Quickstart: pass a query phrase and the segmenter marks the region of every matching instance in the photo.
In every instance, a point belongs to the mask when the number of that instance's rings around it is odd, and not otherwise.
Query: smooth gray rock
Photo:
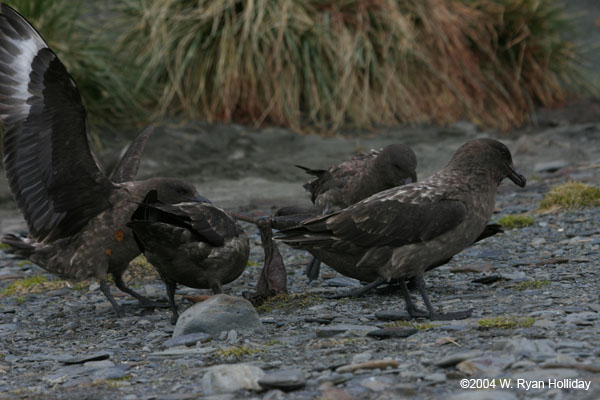
[[[341,277],[341,276],[325,280],[325,282],[328,286],[335,287],[351,287],[360,286],[360,282],[359,280],[347,277]]]
[[[223,331],[237,330],[238,332],[266,334],[266,330],[260,321],[258,314],[250,302],[240,297],[219,294],[210,298],[204,302],[198,303],[191,307],[181,314],[178,320],[173,333],[173,338],[188,334],[204,332],[217,337]]]
[[[281,370],[266,374],[259,379],[258,382],[263,388],[270,389],[280,389],[286,391],[290,391],[298,389],[302,387],[306,384],[306,377],[302,370],[298,369],[291,369],[287,370]]]
[[[250,364],[243,363],[239,364],[226,364],[209,367],[201,380],[201,387],[206,394],[215,394],[233,392],[241,389],[256,390],[262,390],[258,382],[264,375],[264,371],[260,368]]]

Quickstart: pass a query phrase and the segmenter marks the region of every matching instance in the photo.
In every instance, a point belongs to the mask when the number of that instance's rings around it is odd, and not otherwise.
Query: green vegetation
[[[586,207],[596,207],[600,206],[600,189],[594,186],[585,184],[581,182],[572,181],[565,184],[554,187],[550,191],[542,200],[539,207],[540,211],[545,212],[550,212],[562,209],[578,209]]]
[[[124,280],[138,286],[143,282],[156,281],[160,278],[157,272],[150,262],[148,262],[144,255],[139,255],[134,259],[130,262],[129,267],[126,271],[124,275]]]
[[[399,320],[401,321],[395,321],[385,324],[386,327],[411,327],[416,329],[420,331],[431,329],[441,325],[437,324],[431,323],[419,323],[412,321],[405,321]]]
[[[275,310],[292,311],[297,309],[306,308],[322,303],[325,300],[320,296],[312,294],[293,294],[281,293],[277,295],[269,298],[264,303],[257,307],[257,311],[267,313]]]
[[[350,0],[341,2],[317,0],[264,0],[256,2],[193,0],[121,0],[103,8],[101,3],[60,0],[7,0],[41,32],[77,82],[90,115],[95,121],[126,122],[170,115],[216,121],[280,125],[304,131],[332,132],[342,127],[363,128],[409,122],[449,123],[466,118],[477,124],[505,129],[525,123],[536,106],[562,102],[569,90],[585,88],[579,69],[581,50],[563,38],[572,24],[557,0]]]
[[[38,293],[42,292],[46,288],[48,283],[56,283],[56,281],[49,281],[45,276],[41,275],[36,275],[20,280],[13,282],[3,289],[0,293],[1,297],[33,293]]]
[[[378,1],[266,0],[258,2],[192,0],[126,0],[117,3],[117,24],[122,32],[118,53],[134,54],[136,66],[142,70],[137,88],[157,87],[158,115],[171,113],[214,121],[267,122],[300,130],[308,126],[323,132],[332,131],[344,125],[359,127],[429,121],[448,123],[466,117],[478,124],[506,128],[523,123],[537,104],[550,105],[566,97],[563,83],[574,85],[580,82],[577,66],[579,54],[574,45],[561,37],[571,24],[558,2],[551,0],[386,0]]]
[[[543,287],[547,286],[551,283],[550,282],[549,280],[535,280],[533,281],[525,281],[517,283],[512,287],[515,288],[513,289],[523,291],[521,290],[535,289],[539,289]]]
[[[8,244],[0,243],[0,250],[5,251],[10,249],[10,246]]]
[[[259,267],[260,265],[257,261],[251,260],[250,259],[247,263],[247,267]]]
[[[83,281],[72,284],[65,280],[55,279],[50,280],[43,275],[36,275],[19,280],[13,282],[0,291],[0,297],[15,296],[15,301],[18,303],[25,301],[25,295],[38,293],[42,293],[47,291],[59,289],[65,287],[69,287],[73,290],[80,291],[86,290],[89,285],[89,281]]]
[[[477,322],[480,327],[485,328],[498,328],[503,329],[524,328],[531,327],[534,323],[536,319],[533,317],[502,316],[501,316],[491,318],[481,319]]]
[[[216,354],[218,357],[225,358],[240,358],[246,355],[251,355],[263,351],[262,349],[251,348],[247,346],[242,345],[242,346],[222,348],[217,351]]]
[[[534,217],[525,215],[506,215],[499,219],[497,223],[509,229],[519,228],[523,228],[532,225],[534,222]]]

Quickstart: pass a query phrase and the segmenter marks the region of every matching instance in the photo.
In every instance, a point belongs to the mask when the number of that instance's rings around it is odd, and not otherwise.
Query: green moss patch
[[[536,319],[532,317],[503,316],[488,318],[481,319],[477,322],[480,327],[485,328],[492,328],[507,329],[522,328],[531,327],[534,323]]]
[[[534,222],[534,217],[521,214],[514,215],[506,215],[499,219],[497,223],[508,229],[523,228],[532,225]]]
[[[588,185],[581,182],[568,182],[568,183],[554,187],[550,191],[540,202],[539,210],[543,212],[550,212],[563,209],[571,210],[572,209],[579,209],[587,207],[596,207],[600,206],[600,189],[592,185]]]
[[[527,281],[519,282],[512,287],[516,290],[521,290],[519,291],[530,289],[539,289],[543,287],[547,286],[551,283],[550,282],[549,280],[536,280],[532,281]]]

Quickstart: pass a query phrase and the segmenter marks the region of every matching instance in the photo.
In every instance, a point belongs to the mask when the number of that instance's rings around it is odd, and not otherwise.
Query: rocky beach
[[[169,309],[141,309],[131,297],[112,291],[127,313],[125,318],[117,318],[95,282],[72,283],[58,280],[35,265],[0,250],[0,397],[10,399],[281,399],[437,399],[597,399],[600,395],[600,208],[539,213],[539,203],[552,187],[574,180],[600,187],[600,125],[590,116],[566,119],[556,112],[534,129],[502,134],[483,132],[466,122],[449,127],[405,127],[371,134],[328,138],[298,135],[281,129],[249,129],[238,125],[162,125],[148,144],[138,177],[165,175],[184,177],[197,185],[199,192],[221,207],[254,216],[269,215],[276,207],[310,204],[301,184],[308,178],[294,164],[323,168],[356,152],[395,142],[410,144],[417,155],[419,180],[443,166],[461,143],[478,136],[494,136],[510,146],[516,166],[529,180],[524,190],[506,182],[501,186],[492,223],[507,215],[524,214],[534,219],[530,226],[511,229],[476,244],[425,276],[435,306],[444,311],[473,308],[473,316],[461,321],[404,321],[404,301],[394,286],[385,287],[362,298],[328,299],[360,284],[325,267],[321,279],[308,283],[303,273],[310,254],[279,245],[287,270],[289,296],[278,297],[252,310],[246,303],[219,296],[233,312],[248,313],[248,319],[239,318],[235,329],[222,320],[213,333],[192,333],[169,323]],[[241,278],[225,287],[225,294],[236,298],[253,291],[265,260],[257,228],[244,222],[252,246],[249,264]],[[129,284],[153,299],[165,299],[165,288],[152,268],[140,261],[126,276]],[[211,292],[180,287],[175,298],[183,315],[201,313],[200,321],[220,314],[204,300]],[[0,183],[0,232],[24,230],[25,226],[11,199],[3,173]],[[106,166],[116,159],[124,140],[107,143],[100,154]]]

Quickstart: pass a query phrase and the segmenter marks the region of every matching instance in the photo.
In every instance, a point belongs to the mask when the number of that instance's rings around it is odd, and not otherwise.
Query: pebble
[[[263,375],[258,381],[259,385],[267,389],[280,389],[284,391],[291,391],[299,389],[306,384],[306,378],[304,372],[299,369],[289,369],[285,370],[281,370]]]
[[[459,352],[443,357],[442,359],[435,363],[436,366],[445,368],[446,367],[450,367],[455,365],[463,361],[481,356],[481,351],[477,350],[471,350],[469,351]]]
[[[390,327],[388,328],[379,329],[368,332],[368,336],[374,337],[378,339],[405,338],[413,335],[419,332],[416,328],[408,327]]]
[[[234,392],[241,389],[256,390],[262,390],[258,382],[265,374],[261,368],[247,363],[240,364],[226,364],[209,367],[201,379],[201,386],[203,391],[207,394],[216,394]]]
[[[352,372],[363,369],[381,369],[389,367],[394,368],[398,367],[399,363],[395,360],[371,360],[371,361],[341,366],[334,371],[338,373],[343,373]]]
[[[81,355],[61,360],[61,362],[68,365],[71,364],[81,364],[85,363],[89,361],[96,361],[105,360],[109,358],[110,354],[106,352],[97,352],[99,353],[94,353],[86,355]]]
[[[365,336],[371,332],[377,330],[377,327],[363,325],[343,324],[335,324],[317,328],[315,333],[317,337],[322,338],[327,338],[343,334],[346,336]]]
[[[253,333],[265,334],[266,330],[260,321],[258,314],[250,302],[240,297],[219,294],[214,296],[203,302],[195,304],[180,315],[173,333],[173,337],[194,333],[206,333],[215,336],[219,336],[220,332],[234,330],[250,334]]]

